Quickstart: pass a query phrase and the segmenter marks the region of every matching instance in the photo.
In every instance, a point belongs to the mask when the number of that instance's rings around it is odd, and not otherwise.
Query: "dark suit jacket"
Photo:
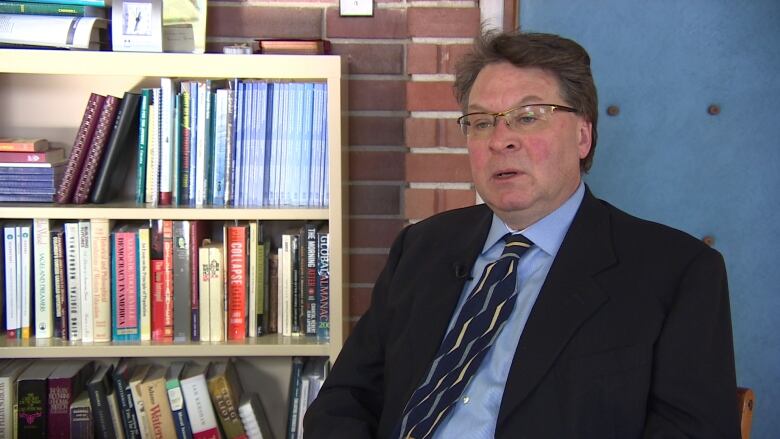
[[[683,232],[632,217],[587,193],[555,259],[519,341],[505,387],[496,426],[496,438],[556,438],[619,439],[649,437],[678,438],[739,438],[735,376],[727,280],[721,255]],[[386,438],[392,432],[405,404],[431,363],[466,282],[457,267],[470,266],[483,248],[493,213],[483,205],[447,212],[403,229],[393,245],[386,265],[375,285],[371,307],[354,328],[317,399],[306,413],[304,429],[307,438]]]

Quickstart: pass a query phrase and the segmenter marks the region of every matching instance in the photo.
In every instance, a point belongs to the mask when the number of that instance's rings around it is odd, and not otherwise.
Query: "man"
[[[471,54],[460,63],[454,88],[465,115],[458,120],[466,135],[473,182],[485,204],[446,212],[405,228],[392,246],[387,263],[375,285],[371,307],[354,328],[317,399],[306,413],[304,431],[307,438],[620,438],[739,438],[735,377],[727,281],[721,255],[685,233],[633,217],[592,196],[581,177],[590,167],[596,142],[597,100],[587,53],[577,43],[551,34],[488,33],[480,38]]]

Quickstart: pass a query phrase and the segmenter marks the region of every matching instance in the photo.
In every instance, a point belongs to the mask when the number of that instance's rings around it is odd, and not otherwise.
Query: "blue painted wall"
[[[738,379],[739,385],[753,387],[757,395],[752,438],[765,439],[780,437],[780,347],[780,117],[780,4],[777,0],[729,1],[725,0],[659,1],[590,0],[586,1],[546,0],[520,0],[518,23],[523,30],[551,32],[575,39],[589,50],[600,99],[599,139],[593,168],[586,179],[596,194],[630,213],[676,227],[699,237],[713,235],[716,247],[726,258],[730,287]],[[605,113],[608,105],[619,105],[620,114],[612,118]],[[721,113],[715,117],[706,112],[710,104],[720,105]]]

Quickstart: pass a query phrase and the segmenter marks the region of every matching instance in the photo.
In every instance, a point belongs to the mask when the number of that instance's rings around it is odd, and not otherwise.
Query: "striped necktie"
[[[517,269],[520,257],[533,245],[525,236],[508,234],[503,237],[506,244],[502,254],[498,259],[486,266],[476,286],[466,299],[454,325],[447,333],[424,380],[415,391],[408,402],[392,437],[402,439],[417,439],[430,438],[439,424],[443,421],[460,396],[507,321],[515,305]]]

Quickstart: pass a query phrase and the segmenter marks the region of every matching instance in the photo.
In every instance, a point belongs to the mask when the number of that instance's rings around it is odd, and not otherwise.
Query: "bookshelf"
[[[45,137],[55,146],[69,151],[79,125],[87,98],[91,92],[121,97],[124,91],[159,86],[159,77],[190,79],[220,78],[275,79],[325,82],[327,86],[327,116],[330,196],[328,207],[312,209],[301,208],[163,207],[140,206],[131,201],[135,181],[128,181],[127,193],[121,200],[101,205],[71,205],[0,203],[0,221],[39,218],[76,220],[98,218],[122,221],[159,219],[224,221],[243,220],[299,224],[306,220],[327,221],[330,235],[330,340],[323,340],[301,336],[286,337],[272,334],[243,341],[162,343],[150,342],[123,342],[85,343],[56,339],[7,340],[0,335],[0,358],[90,358],[110,360],[120,357],[147,358],[151,361],[164,363],[180,357],[194,360],[223,357],[239,357],[242,382],[249,387],[272,387],[262,399],[278,437],[284,428],[289,370],[289,356],[326,356],[335,361],[346,336],[348,304],[346,285],[348,281],[346,212],[347,206],[347,155],[344,147],[346,90],[343,74],[346,64],[339,56],[182,54],[138,53],[0,49],[0,100],[4,108],[0,117],[0,134],[12,137]],[[256,383],[251,379],[256,373],[259,377]]]

